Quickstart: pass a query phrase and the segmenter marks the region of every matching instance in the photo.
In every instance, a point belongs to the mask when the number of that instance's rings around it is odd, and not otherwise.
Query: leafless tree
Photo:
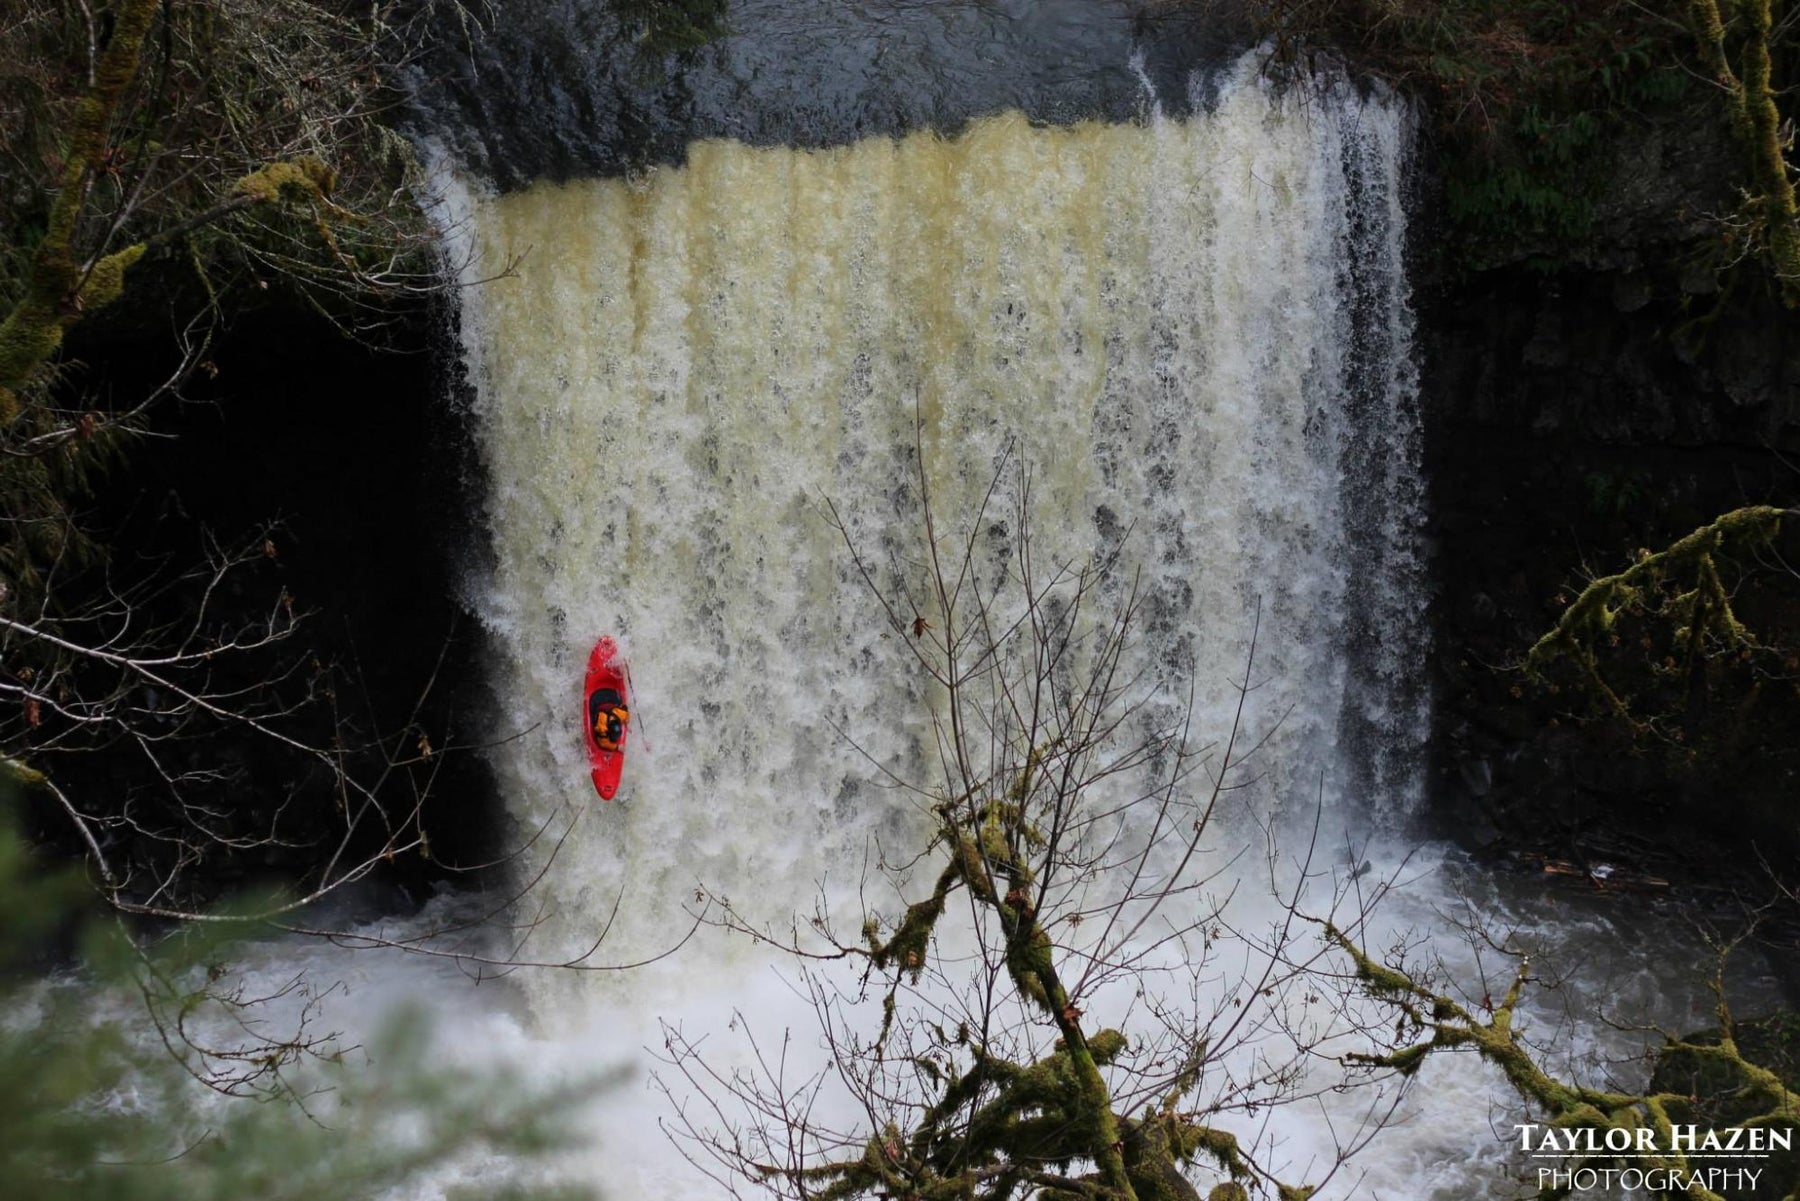
[[[852,561],[933,694],[933,777],[889,780],[914,798],[928,834],[913,852],[882,848],[859,915],[846,922],[829,899],[787,929],[748,923],[719,898],[724,924],[793,958],[829,1062],[808,1068],[790,1030],[770,1036],[739,1015],[752,1063],[729,1067],[700,1033],[668,1026],[661,1082],[678,1109],[669,1131],[691,1160],[728,1190],[797,1198],[1191,1198],[1209,1177],[1214,1198],[1308,1195],[1369,1140],[1399,1100],[1393,1073],[1354,1073],[1367,1085],[1338,1134],[1334,1162],[1307,1165],[1308,1181],[1285,1181],[1268,1116],[1349,1087],[1339,1051],[1368,1045],[1358,1025],[1357,983],[1334,946],[1301,916],[1301,894],[1324,886],[1338,922],[1356,929],[1380,892],[1346,876],[1334,887],[1310,847],[1285,864],[1272,826],[1235,849],[1220,838],[1231,794],[1256,785],[1261,736],[1247,728],[1246,702],[1256,686],[1253,630],[1230,727],[1204,743],[1193,731],[1194,702],[1161,698],[1130,668],[1144,594],[1119,561],[1053,562],[1033,540],[1031,472],[1004,461],[980,508],[947,531],[919,472],[924,561],[884,570],[831,510]],[[1238,895],[1267,888],[1273,922],[1245,917]],[[909,902],[888,910],[866,900],[872,883]],[[996,524],[1010,529],[1005,556],[993,555],[985,533]]]
[[[421,163],[391,123],[403,100],[394,76],[418,55],[425,25],[452,0],[351,5],[329,0],[22,0],[0,20],[0,335],[0,575],[15,602],[35,608],[47,563],[101,553],[103,540],[79,518],[83,503],[135,440],[155,431],[152,415],[197,378],[216,374],[213,343],[230,316],[278,295],[322,315],[350,336],[366,336],[458,278],[442,261],[444,241],[421,206],[426,187]],[[66,353],[67,337],[102,314],[137,330],[167,328],[167,341],[119,340],[142,361],[114,373],[157,381],[119,396],[84,388]]]
[[[392,74],[412,60],[425,24],[451,0],[340,3],[335,0],[24,0],[0,13],[0,785],[49,811],[90,866],[96,889],[140,949],[181,925],[300,931],[349,943],[452,957],[478,975],[519,966],[532,921],[496,926],[532,880],[452,922],[399,934],[337,928],[318,907],[394,862],[432,857],[430,803],[447,757],[463,749],[428,712],[444,662],[418,682],[410,711],[377,713],[353,664],[335,662],[275,573],[283,533],[268,527],[227,542],[196,527],[187,548],[150,555],[90,512],[112,469],[196,377],[212,373],[215,337],[230,315],[277,291],[361,337],[417,295],[451,287],[436,232],[420,209],[421,167],[389,119],[403,100]],[[144,954],[138,979],[167,1042],[203,1081],[227,1092],[285,1092],[287,1066],[330,1042],[311,1031],[312,1004],[284,1031],[260,1023],[260,1005],[223,971],[173,979]],[[125,396],[95,395],[67,357],[66,336],[105,310],[170,332],[154,382]],[[610,971],[590,954],[550,966]],[[242,1037],[206,1035],[220,1017]],[[545,828],[526,837],[556,841],[567,830]],[[117,373],[149,378],[150,364]]]

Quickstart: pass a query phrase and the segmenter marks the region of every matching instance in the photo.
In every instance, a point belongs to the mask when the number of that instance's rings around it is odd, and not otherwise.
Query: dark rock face
[[[162,408],[154,416],[157,437],[135,441],[105,480],[99,511],[118,570],[127,579],[154,561],[194,562],[207,534],[231,546],[271,523],[266,564],[213,603],[219,612],[252,623],[283,593],[306,617],[285,659],[304,648],[307,661],[338,666],[333,700],[307,708],[325,724],[298,732],[325,743],[333,736],[333,709],[348,738],[384,737],[387,747],[413,754],[416,736],[394,741],[416,719],[435,749],[486,741],[494,725],[478,678],[479,628],[462,614],[461,579],[484,541],[473,530],[473,458],[446,373],[457,360],[443,313],[400,313],[379,347],[344,337],[332,323],[297,304],[276,304],[238,319],[222,334],[189,392],[199,402]],[[253,738],[226,733],[181,747],[196,767],[234,770],[229,802],[246,825],[265,830],[279,805],[283,844],[211,857],[197,872],[208,891],[221,894],[314,871],[341,829],[329,790],[301,789]],[[456,865],[489,861],[498,838],[498,803],[478,751],[439,756],[423,818],[433,854],[396,860],[367,902],[383,912],[406,907],[397,887],[415,899]],[[140,396],[172,350],[158,331],[97,327],[73,346],[97,395]],[[68,765],[97,796],[122,795],[146,785],[127,746],[115,754],[87,756]],[[35,823],[40,839],[61,843],[68,824],[52,813]]]
[[[1588,578],[1625,569],[1636,547],[1660,548],[1741,504],[1791,504],[1800,486],[1800,325],[1766,290],[1753,265],[1730,282],[1733,294],[1694,294],[1692,274],[1666,244],[1608,251],[1612,267],[1566,267],[1550,275],[1516,265],[1422,292],[1427,452],[1436,571],[1434,685],[1437,709],[1432,790],[1447,827],[1478,847],[1505,847],[1580,864],[1631,864],[1671,876],[1756,871],[1756,853],[1779,865],[1800,857],[1800,823],[1792,806],[1800,780],[1800,703],[1784,668],[1719,666],[1683,700],[1672,739],[1639,739],[1618,719],[1595,719],[1587,696],[1535,686],[1513,669]],[[1800,585],[1779,561],[1742,561],[1735,579],[1740,616],[1770,646],[1800,647]],[[1621,622],[1620,662],[1665,654],[1668,632]],[[1789,532],[1775,549],[1791,558],[1798,546]]]
[[[508,6],[504,19],[477,28],[447,9],[431,50],[411,81],[422,129],[452,150],[459,161],[505,189],[537,179],[611,175],[657,163],[679,163],[694,139],[728,138],[754,145],[823,146],[929,128],[950,134],[974,118],[1012,108],[1045,122],[1136,119],[1156,105],[1173,114],[1210,101],[1189,75],[1238,55],[1259,36],[1249,6],[1235,0],[1173,5],[1159,0],[996,0],[920,3],[909,0],[733,0],[726,13],[727,36],[683,55],[643,62],[608,7],[582,0],[521,0]]]
[[[218,353],[221,406],[187,412],[171,457],[160,465],[196,518],[215,523],[281,518],[285,572],[297,603],[315,613],[309,637],[361,684],[362,726],[373,732],[400,731],[415,714],[439,748],[485,742],[496,728],[478,672],[480,630],[463,612],[463,575],[486,540],[476,529],[474,457],[448,375],[459,360],[444,314],[426,311],[411,316],[388,346],[379,348],[348,340],[321,318],[289,311],[244,324]],[[499,806],[479,752],[464,749],[445,758],[425,812],[434,857],[395,865],[391,879],[413,891],[455,865],[491,861],[498,838]]]

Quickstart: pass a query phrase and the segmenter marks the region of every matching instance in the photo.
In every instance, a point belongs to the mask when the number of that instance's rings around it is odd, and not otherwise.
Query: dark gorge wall
[[[1720,649],[1696,671],[1684,670],[1672,622],[1623,616],[1600,662],[1648,733],[1605,711],[1573,672],[1536,683],[1516,667],[1588,578],[1624,570],[1641,549],[1656,550],[1741,504],[1792,505],[1800,484],[1800,330],[1753,262],[1719,278],[1698,258],[1707,247],[1689,235],[1692,191],[1638,180],[1639,204],[1662,208],[1661,224],[1640,212],[1597,233],[1587,262],[1517,263],[1421,288],[1428,468],[1436,571],[1434,685],[1437,706],[1432,788],[1447,829],[1471,845],[1592,868],[1601,864],[1668,878],[1759,885],[1759,858],[1787,866],[1800,854],[1800,708],[1793,683],[1800,674],[1800,590],[1788,565],[1800,562],[1791,531],[1766,550],[1733,554],[1723,570],[1741,616],[1764,648],[1753,652]]]
[[[107,543],[114,576],[125,581],[200,564],[209,543],[226,548],[267,537],[266,554],[228,578],[209,600],[214,616],[227,625],[255,624],[285,602],[303,617],[296,633],[269,654],[222,658],[221,671],[244,671],[246,687],[280,689],[300,705],[281,730],[320,746],[384,747],[350,763],[362,779],[377,779],[379,755],[416,759],[428,738],[433,757],[412,773],[422,795],[395,772],[382,795],[398,821],[420,794],[432,852],[387,864],[368,901],[381,913],[403,905],[394,888],[418,900],[434,881],[492,857],[499,810],[476,744],[495,735],[478,676],[479,632],[463,612],[461,589],[471,555],[479,553],[473,459],[453,385],[457,351],[441,300],[389,315],[384,328],[357,339],[299,300],[265,302],[222,329],[182,403],[167,401],[152,414],[152,434],[126,443],[95,497],[90,518]],[[224,772],[219,798],[234,827],[280,835],[235,853],[220,845],[195,872],[217,894],[305,876],[325,861],[341,834],[338,792],[240,727],[162,748],[167,768]],[[172,364],[173,344],[159,327],[97,322],[70,346],[93,396],[142,396]],[[157,781],[128,741],[68,765],[74,795],[157,798]],[[348,849],[351,855],[379,850],[386,824],[369,820]],[[35,822],[41,838],[67,841],[67,822],[47,811]],[[139,619],[179,619],[192,613],[158,614],[151,605]]]

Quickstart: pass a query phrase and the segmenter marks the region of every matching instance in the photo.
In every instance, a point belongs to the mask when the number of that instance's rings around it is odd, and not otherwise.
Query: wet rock
[[[1456,794],[1442,812],[1444,832],[1463,849],[1476,853],[1490,852],[1505,845],[1508,841],[1506,835],[1490,814],[1487,807],[1470,794]]]
[[[1493,623],[1498,614],[1498,606],[1492,597],[1484,592],[1476,592],[1469,595],[1464,602],[1460,616],[1463,623],[1471,628],[1485,628]]]
[[[1477,798],[1485,797],[1492,791],[1493,781],[1492,765],[1485,759],[1466,760],[1459,765],[1459,773],[1465,786],[1471,795]]]
[[[1640,738],[1567,678],[1552,692],[1512,669],[1588,578],[1627,566],[1637,548],[1663,546],[1745,502],[1787,504],[1796,493],[1790,461],[1800,453],[1800,323],[1773,298],[1740,288],[1717,301],[1693,302],[1685,254],[1646,240],[1613,271],[1567,265],[1549,286],[1538,269],[1494,269],[1420,299],[1427,470],[1435,557],[1434,668],[1438,730],[1433,746],[1434,803],[1446,833],[1482,817],[1499,831],[1505,847],[1578,860],[1584,847],[1621,847],[1620,866],[1700,881],[1723,870],[1766,892],[1761,862],[1800,864],[1800,826],[1790,816],[1800,756],[1800,693],[1754,679],[1750,668],[1690,697],[1661,683],[1679,714],[1658,737]],[[1800,583],[1780,595],[1776,571],[1769,591],[1742,614],[1768,645],[1800,648]],[[1668,654],[1670,631],[1639,628],[1614,653],[1644,666]]]
[[[1629,271],[1617,277],[1614,281],[1612,289],[1612,305],[1619,313],[1635,313],[1650,303],[1653,293],[1649,277],[1643,271]]]

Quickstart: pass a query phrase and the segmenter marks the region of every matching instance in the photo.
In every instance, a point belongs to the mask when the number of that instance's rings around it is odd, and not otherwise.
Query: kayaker
[[[600,750],[607,752],[617,752],[630,719],[628,707],[618,693],[611,689],[603,689],[595,694],[593,729],[596,743]]]

